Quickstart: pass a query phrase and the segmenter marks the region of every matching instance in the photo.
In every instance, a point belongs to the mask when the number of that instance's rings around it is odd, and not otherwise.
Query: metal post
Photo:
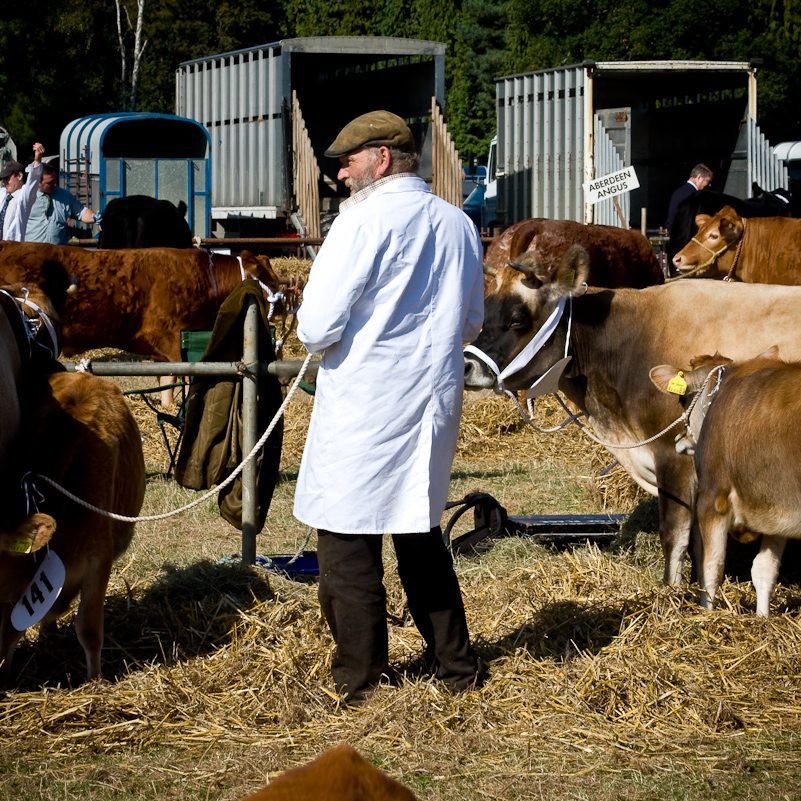
[[[259,436],[257,412],[258,378],[255,371],[258,367],[258,322],[259,308],[255,299],[251,296],[246,299],[246,314],[244,330],[243,359],[246,369],[243,379],[242,408],[243,442],[243,456],[247,455],[255,445]],[[257,517],[257,459],[255,456],[244,468],[242,476],[242,564],[255,564],[256,553]]]

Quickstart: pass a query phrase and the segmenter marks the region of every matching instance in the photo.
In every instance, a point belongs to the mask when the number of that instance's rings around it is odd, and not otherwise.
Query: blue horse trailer
[[[60,138],[60,172],[61,184],[94,210],[103,212],[111,199],[135,195],[145,195],[170,201],[177,206],[182,200],[187,206],[187,220],[194,236],[208,237],[211,208],[211,191],[210,136],[204,126],[194,120],[174,115],[135,112],[96,114],[74,120],[65,127]]]

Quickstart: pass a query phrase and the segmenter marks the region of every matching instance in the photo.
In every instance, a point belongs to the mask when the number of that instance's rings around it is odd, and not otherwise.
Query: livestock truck
[[[776,157],[757,125],[757,72],[762,62],[660,61],[611,62],[587,61],[580,64],[496,78],[497,122],[497,166],[488,177],[486,196],[497,197],[497,209],[487,213],[500,228],[527,218],[538,217],[641,228],[644,214],[651,229],[664,225],[671,193],[687,178],[694,164],[705,163],[715,172],[714,189],[743,198],[751,196],[752,181],[769,190],[789,187],[786,166]],[[585,197],[583,184],[633,166],[640,188],[616,196],[620,212],[611,197],[590,205]]]
[[[337,178],[339,160],[324,157],[324,152],[345,124],[361,113],[384,107],[408,120],[422,154],[421,173],[436,193],[459,206],[462,196],[462,168],[444,124],[445,90],[445,43],[401,38],[334,36],[290,39],[181,63],[176,72],[176,115],[201,123],[210,136],[211,186],[211,220],[213,235],[220,237],[257,237],[293,228],[312,237],[322,235],[349,191]]]

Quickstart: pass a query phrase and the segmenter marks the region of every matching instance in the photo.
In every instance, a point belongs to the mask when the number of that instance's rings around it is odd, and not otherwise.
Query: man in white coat
[[[388,640],[381,549],[384,534],[391,534],[411,615],[426,642],[426,658],[438,677],[456,691],[481,683],[485,667],[470,646],[460,588],[439,525],[446,504],[462,406],[464,371],[463,344],[477,337],[483,321],[482,243],[474,225],[462,211],[435,196],[417,174],[419,162],[412,133],[401,118],[385,110],[361,115],[344,127],[325,155],[342,161],[338,176],[351,190],[315,261],[298,316],[298,336],[312,354],[323,353],[312,416],[298,478],[294,510],[296,518],[318,529],[319,601],[337,647],[331,668],[336,686],[346,699],[360,699],[388,672]]]

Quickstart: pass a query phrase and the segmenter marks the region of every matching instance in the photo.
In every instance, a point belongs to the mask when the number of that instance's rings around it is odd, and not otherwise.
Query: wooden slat
[[[432,97],[432,165],[433,169],[432,184],[432,191],[440,197],[462,209],[462,189],[463,171],[460,159],[435,98]]]
[[[317,238],[321,237],[320,226],[320,205],[319,190],[320,170],[316,160],[295,91],[292,92],[292,100],[293,174],[296,205],[306,227],[305,233],[307,237]]]

